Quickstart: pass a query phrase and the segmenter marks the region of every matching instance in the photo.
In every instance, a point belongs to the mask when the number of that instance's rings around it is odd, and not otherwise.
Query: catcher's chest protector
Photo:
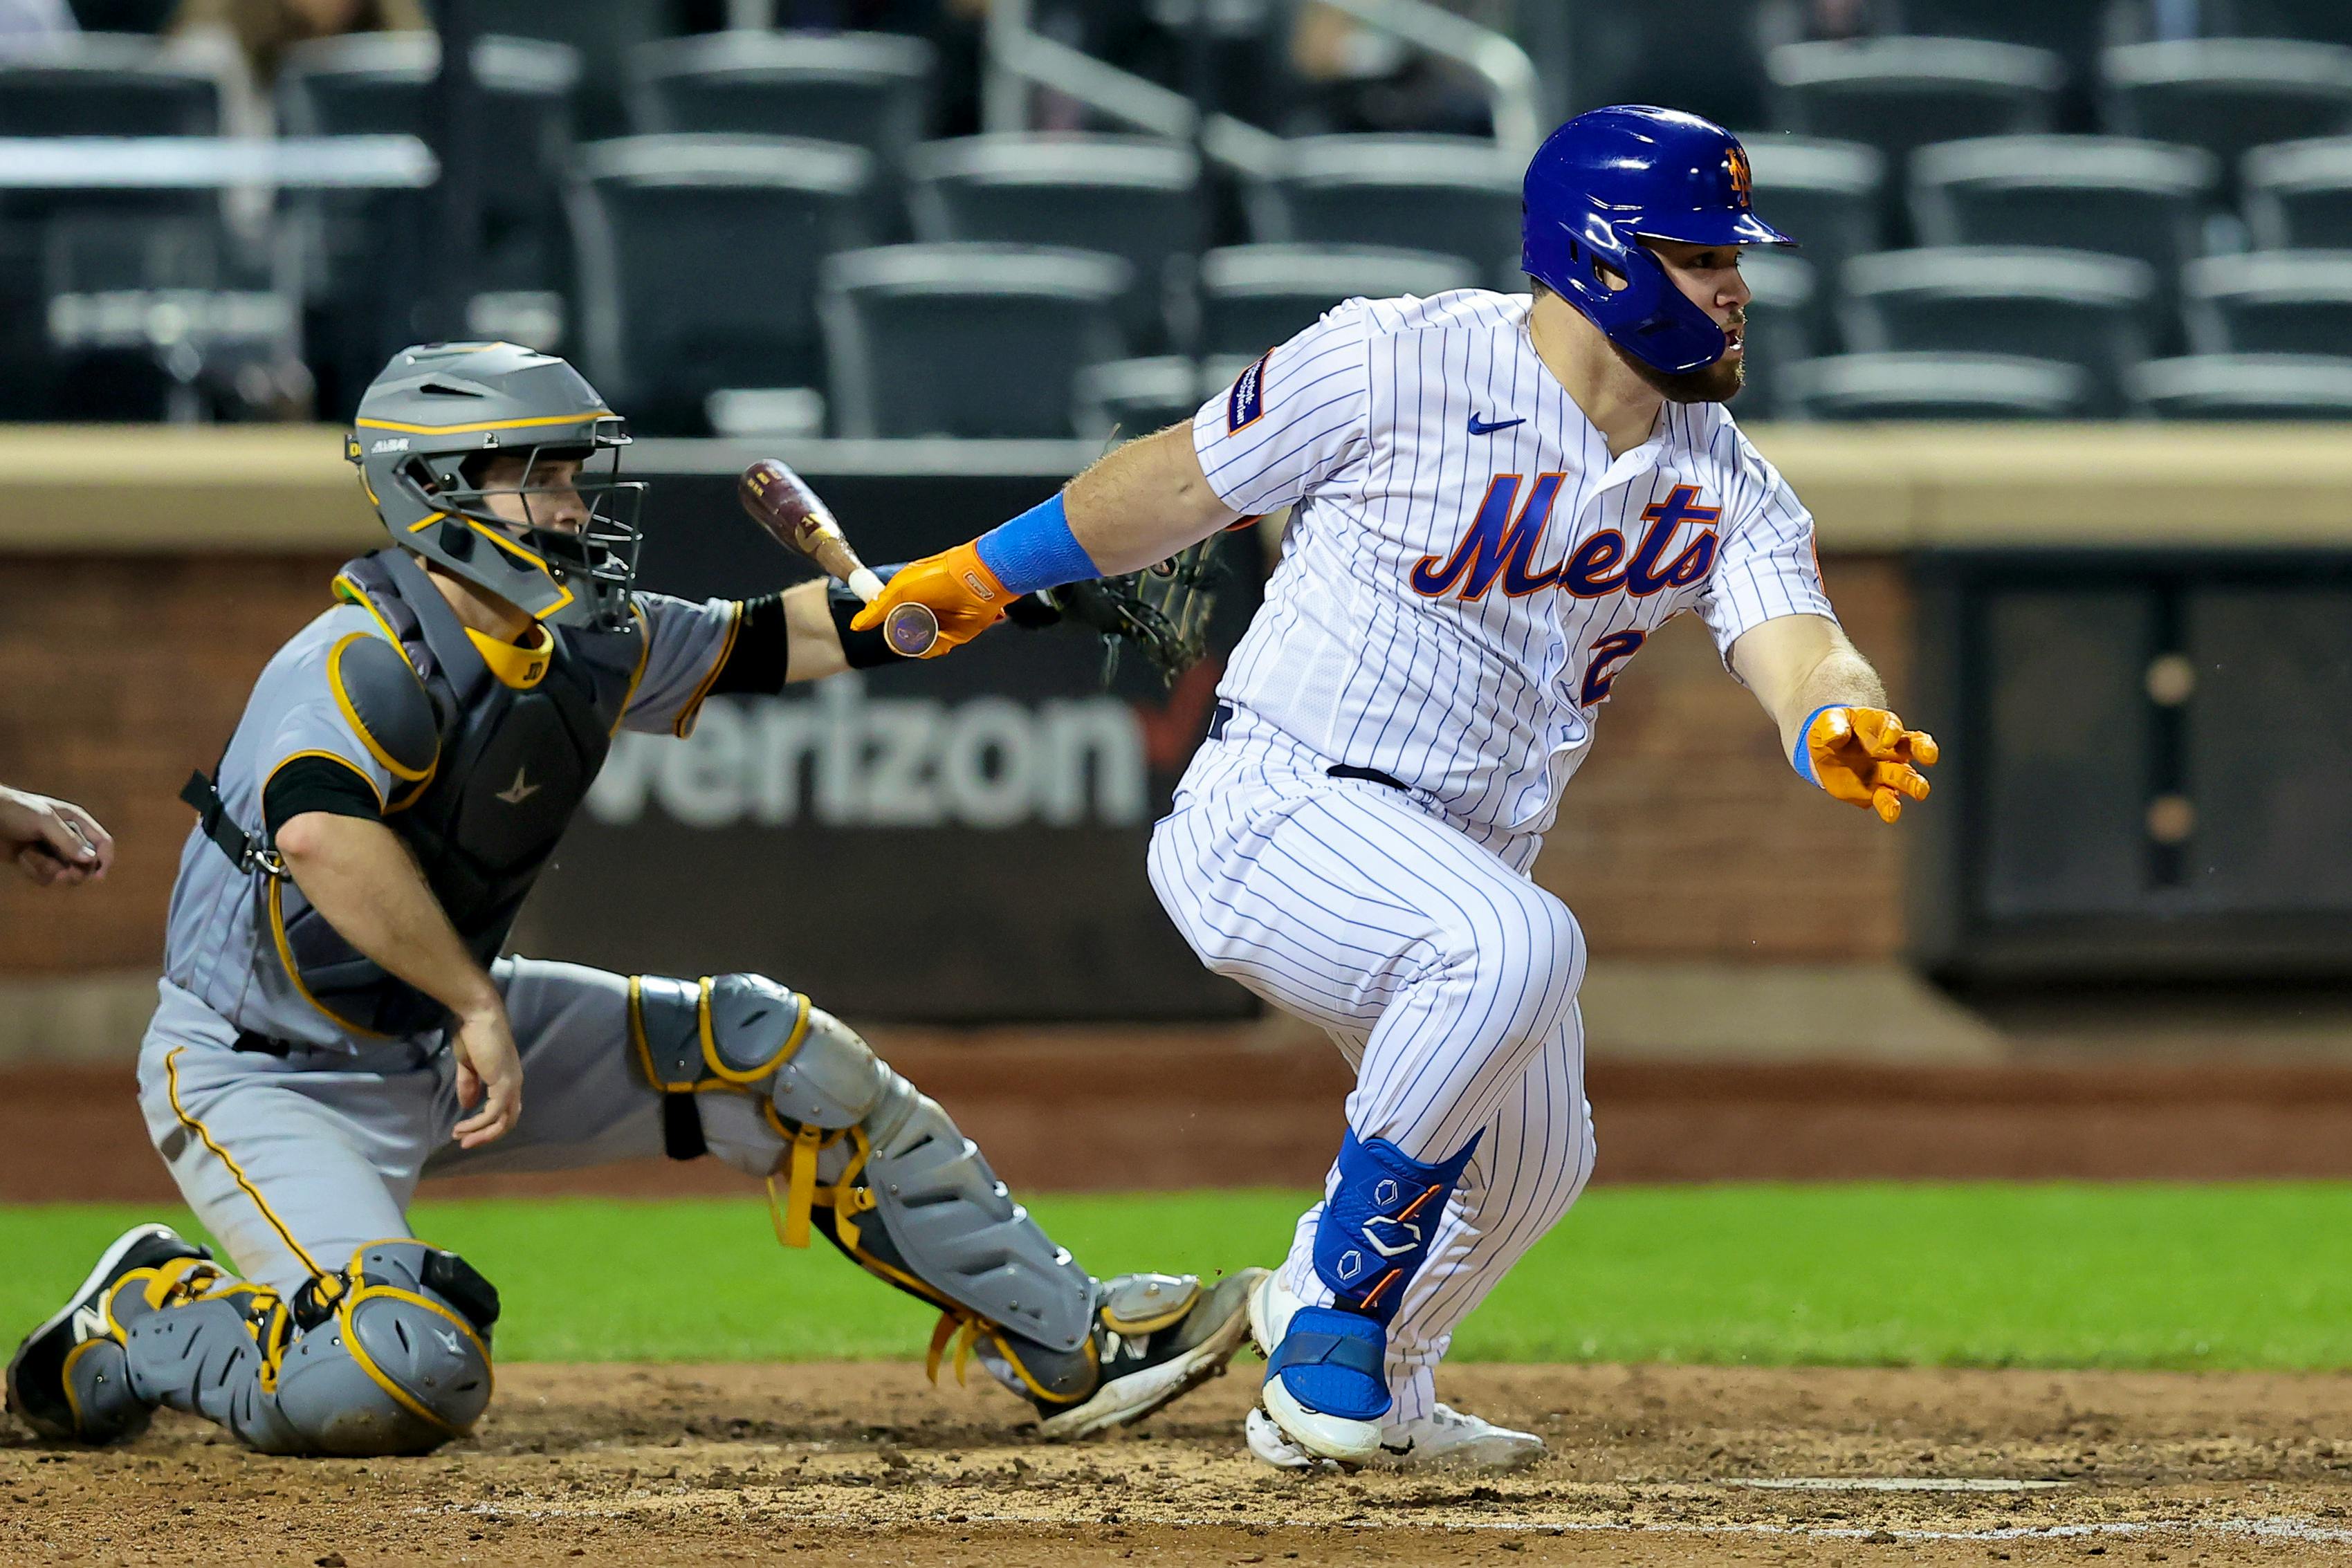
[[[347,564],[338,580],[364,599],[394,634],[432,704],[439,735],[438,762],[413,794],[395,796],[383,821],[410,846],[440,904],[474,956],[486,965],[499,955],[518,911],[596,777],[642,664],[646,632],[642,619],[617,632],[549,627],[552,643],[547,673],[528,689],[509,686],[492,674],[446,602],[416,564],[403,552],[388,549]],[[303,986],[331,1015],[358,1029],[398,1037],[446,1022],[446,1009],[365,959],[312,910],[290,879],[277,884],[288,946]]]

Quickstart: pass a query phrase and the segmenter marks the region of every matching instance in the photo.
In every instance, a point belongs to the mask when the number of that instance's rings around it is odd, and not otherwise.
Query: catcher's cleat
[[[1034,1385],[1024,1390],[1039,1412],[1041,1434],[1049,1439],[1068,1441],[1141,1420],[1210,1378],[1222,1374],[1247,1334],[1247,1300],[1265,1270],[1248,1268],[1204,1288],[1195,1277],[1126,1275],[1104,1284],[1088,1346],[1099,1372],[1090,1392],[1075,1403],[1042,1393]]]
[[[71,1299],[20,1343],[5,1372],[6,1407],[46,1438],[103,1443],[142,1431],[152,1412],[130,1391],[119,1331],[108,1311],[107,1299],[115,1285],[131,1273],[183,1260],[209,1260],[212,1254],[162,1224],[147,1224],[126,1232],[107,1249]]]

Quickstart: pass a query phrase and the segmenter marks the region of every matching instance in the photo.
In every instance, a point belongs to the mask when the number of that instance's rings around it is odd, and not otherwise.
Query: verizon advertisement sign
[[[1144,872],[1146,841],[1204,728],[1220,656],[1170,693],[1131,659],[1107,690],[1100,642],[1087,634],[1002,627],[948,656],[793,686],[782,696],[710,698],[689,738],[625,732],[516,933],[516,950],[633,972],[697,976],[742,969],[772,975],[848,1019],[972,1021],[1108,1018],[1175,1019],[1244,1015],[1255,1006],[1244,992],[1203,972],[1160,911]],[[749,458],[728,451],[709,457],[709,472],[655,476],[640,578],[646,587],[693,597],[757,595],[807,575],[736,511],[732,476]],[[829,474],[803,467],[870,563],[895,563],[970,536],[1048,495],[1061,476]],[[1219,600],[1216,648],[1230,648],[1257,601],[1257,568],[1251,540],[1234,538]]]
[[[812,685],[809,697],[713,698],[688,740],[624,732],[587,802],[596,821],[615,826],[638,822],[649,810],[692,827],[784,826],[1008,829],[1029,825],[1132,827],[1150,815],[1143,729],[1129,704],[1107,696],[1028,705],[1006,696],[979,696],[959,701],[872,695],[867,675],[855,672]]]

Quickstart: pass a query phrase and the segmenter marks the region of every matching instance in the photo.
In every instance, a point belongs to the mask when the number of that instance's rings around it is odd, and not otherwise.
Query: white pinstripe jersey
[[[1675,613],[1696,609],[1724,652],[1748,628],[1779,615],[1832,614],[1820,581],[1811,516],[1719,404],[1667,405],[1652,440],[1612,461],[1603,438],[1539,361],[1525,329],[1531,297],[1465,289],[1424,298],[1350,299],[1255,363],[1194,416],[1193,438],[1206,477],[1226,503],[1246,515],[1295,507],[1265,601],[1219,685],[1222,698],[1330,761],[1377,769],[1430,796],[1444,813],[1488,836],[1543,831],[1552,822],[1559,790],[1588,752],[1596,712],[1623,661]]]

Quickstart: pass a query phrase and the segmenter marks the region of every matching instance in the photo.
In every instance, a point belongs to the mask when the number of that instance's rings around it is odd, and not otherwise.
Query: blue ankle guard
[[[1360,1141],[1351,1128],[1346,1134],[1337,1163],[1339,1178],[1318,1226],[1314,1254],[1317,1274],[1335,1292],[1337,1306],[1386,1325],[1395,1318],[1408,1281],[1424,1261],[1439,1218],[1483,1132],[1441,1166],[1412,1161],[1386,1140]]]
[[[1266,1379],[1280,1378],[1290,1393],[1311,1411],[1349,1419],[1375,1421],[1391,1406],[1385,1370],[1385,1329],[1364,1316],[1332,1308],[1302,1306],[1294,1312],[1268,1363]]]

